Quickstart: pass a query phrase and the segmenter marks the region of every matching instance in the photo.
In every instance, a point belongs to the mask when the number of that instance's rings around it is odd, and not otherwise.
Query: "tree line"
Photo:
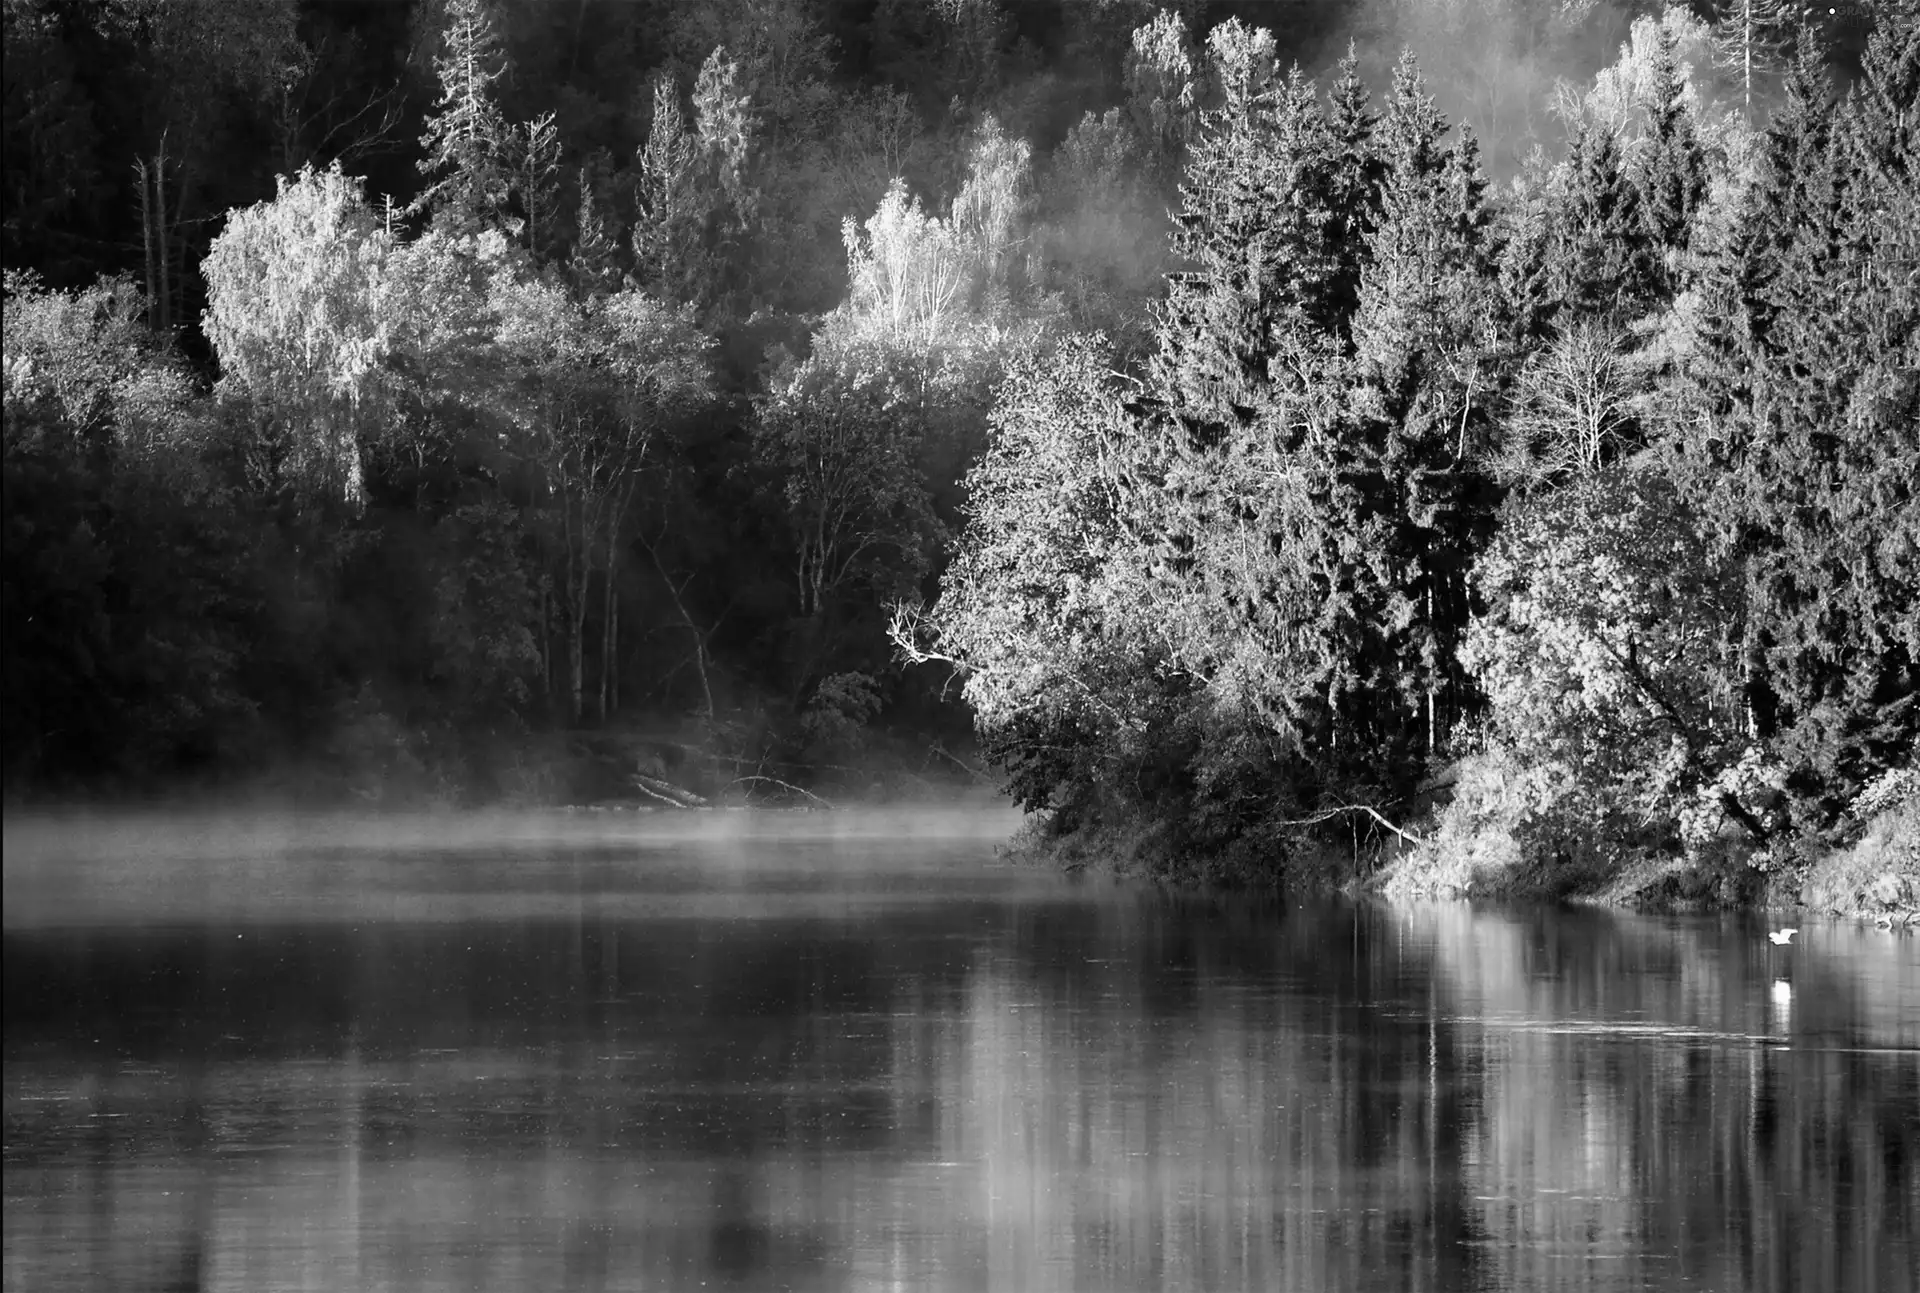
[[[1467,749],[1497,749],[1526,768],[1544,821],[1735,820],[1765,836],[1828,822],[1912,742],[1912,423],[1912,15],[1895,5],[1850,92],[1835,96],[1813,45],[1783,63],[1771,9],[1708,25],[1681,8],[1635,23],[1618,62],[1556,100],[1550,143],[1499,188],[1413,64],[1357,48],[1320,84],[1285,68],[1276,36],[1229,15],[1135,3],[810,5],[794,0],[547,7],[483,0],[369,8],[8,1],[6,374],[7,785],[18,792],[240,776],[285,753],[328,784],[483,796],[537,788],[536,736],[686,715],[736,762],[821,770],[859,765],[886,730],[951,741],[971,722],[1025,804],[1052,807],[1055,828],[1133,812],[1202,852],[1337,829],[1355,802],[1395,815],[1434,768]],[[1525,52],[1592,34],[1592,9],[1528,25],[1524,0],[1485,0],[1460,31]],[[1784,105],[1764,134],[1748,126],[1755,66],[1784,78]],[[942,661],[959,665],[964,712],[944,700]],[[1303,8],[1296,41],[1334,24]]]
[[[1145,365],[1123,367],[1103,339],[1079,337],[1016,364],[993,411],[993,444],[968,480],[969,524],[933,605],[899,614],[893,633],[911,657],[956,665],[986,741],[1025,804],[1047,808],[1057,836],[1143,822],[1167,857],[1213,857],[1269,873],[1336,840],[1410,817],[1421,790],[1463,759],[1499,768],[1504,819],[1539,858],[1700,848],[1732,834],[1763,859],[1779,859],[1858,827],[1849,809],[1912,771],[1920,729],[1920,241],[1914,105],[1920,86],[1920,27],[1909,4],[1883,17],[1855,85],[1836,97],[1811,36],[1802,39],[1765,132],[1746,132],[1737,94],[1716,101],[1695,78],[1711,33],[1683,9],[1645,20],[1573,112],[1564,155],[1537,158],[1505,194],[1490,189],[1472,130],[1447,123],[1407,55],[1377,109],[1348,59],[1324,89],[1279,65],[1268,33],[1229,23],[1208,34],[1209,98],[1195,121],[1170,242],[1176,260]]]

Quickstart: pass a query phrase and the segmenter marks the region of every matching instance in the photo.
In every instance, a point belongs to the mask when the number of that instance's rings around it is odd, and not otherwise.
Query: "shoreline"
[[[1738,911],[1818,914],[1920,932],[1920,804],[1905,804],[1874,819],[1855,843],[1828,851],[1809,863],[1763,871],[1736,849],[1690,858],[1642,853],[1605,866],[1510,855],[1490,864],[1459,841],[1430,837],[1421,845],[1352,864],[1315,847],[1296,844],[1285,865],[1258,876],[1250,864],[1259,849],[1238,846],[1223,856],[1182,856],[1167,847],[1165,823],[1105,823],[1054,836],[1033,816],[1005,849],[1009,857],[1024,864],[1216,891],[1339,892],[1388,900],[1583,906],[1661,914],[1697,914]]]

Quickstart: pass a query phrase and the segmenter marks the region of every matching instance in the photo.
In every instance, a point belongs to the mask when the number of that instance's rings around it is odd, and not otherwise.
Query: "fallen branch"
[[[635,787],[644,793],[672,807],[681,808],[686,806],[678,801],[651,789],[636,779],[634,783]]]
[[[978,780],[984,782],[991,782],[992,778],[953,754],[945,748],[943,743],[935,742],[929,748],[930,753],[940,755]]]
[[[833,804],[814,793],[776,778],[758,774],[738,777],[727,784],[729,788],[734,785],[750,782],[764,782],[778,786],[786,790],[813,800],[824,808],[831,810],[835,808]]]
[[[704,808],[710,806],[707,800],[668,782],[635,772],[631,779],[637,787],[656,798],[683,808]]]
[[[1372,806],[1363,804],[1351,804],[1334,806],[1308,818],[1285,820],[1279,824],[1291,826],[1309,826],[1319,824],[1344,813],[1365,812],[1381,825],[1410,844],[1419,845],[1429,842],[1424,838],[1410,833],[1398,827]]]

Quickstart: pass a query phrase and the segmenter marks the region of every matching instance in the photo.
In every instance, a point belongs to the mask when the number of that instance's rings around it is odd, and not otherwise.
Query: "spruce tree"
[[[512,185],[508,127],[493,99],[492,85],[506,72],[505,62],[484,0],[449,0],[443,52],[433,60],[442,91],[420,141],[427,154],[419,163],[420,172],[434,179],[409,208],[433,213],[436,224],[458,234],[469,234],[494,225],[507,202]]]
[[[1767,78],[1787,63],[1794,44],[1792,34],[1797,25],[1804,31],[1802,7],[1791,0],[1722,0],[1711,29],[1715,62],[1730,75],[1739,90],[1743,110],[1750,125],[1753,120],[1756,91],[1763,92]]]
[[[1871,44],[1861,82],[1838,113],[1828,96],[1815,47],[1803,41],[1767,137],[1762,167],[1739,228],[1709,281],[1712,310],[1693,368],[1697,429],[1687,444],[1694,496],[1745,570],[1745,613],[1739,677],[1756,735],[1789,770],[1801,827],[1826,826],[1871,774],[1909,755],[1920,727],[1915,606],[1920,604],[1920,512],[1911,465],[1920,459],[1920,293],[1914,292],[1911,259],[1915,167],[1911,107],[1885,112],[1881,104],[1911,104],[1917,80],[1911,36],[1882,31]]]
[[[548,113],[513,128],[510,133],[512,148],[512,184],[517,214],[511,221],[522,243],[537,261],[544,262],[557,245],[561,189],[559,174],[561,147],[553,113]]]
[[[1371,108],[1369,92],[1359,77],[1357,50],[1351,45],[1337,68],[1338,75],[1330,90],[1328,117],[1328,156],[1326,172],[1327,247],[1332,263],[1326,286],[1322,326],[1334,329],[1345,341],[1358,305],[1360,272],[1368,256],[1367,240],[1374,231],[1385,169],[1374,143],[1378,119]]]
[[[1499,261],[1499,328],[1507,346],[1516,353],[1525,353],[1553,336],[1552,320],[1556,309],[1550,273],[1550,261],[1554,238],[1552,174],[1543,150],[1535,150],[1519,187],[1502,209]]]
[[[1914,141],[1915,38],[1910,24],[1883,27],[1870,48],[1860,83],[1837,114],[1818,101],[1810,41],[1799,52],[1793,103],[1810,127],[1801,138],[1780,137],[1771,161],[1805,167],[1789,184],[1776,175],[1770,191],[1793,204],[1793,237],[1770,247],[1778,269],[1761,284],[1769,333],[1742,498],[1756,536],[1750,573],[1754,605],[1766,632],[1767,683],[1784,708],[1780,746],[1807,779],[1815,823],[1841,808],[1872,774],[1910,756],[1920,725],[1920,491],[1914,484],[1920,460],[1920,310],[1911,229],[1919,208]],[[1826,147],[1810,157],[1810,137],[1822,137]],[[1906,111],[1885,112],[1882,106],[1903,102]]]
[[[1386,170],[1379,221],[1360,286],[1360,303],[1354,324],[1355,376],[1349,433],[1374,463],[1391,528],[1388,546],[1378,559],[1389,575],[1398,612],[1384,652],[1393,660],[1388,672],[1397,686],[1398,739],[1386,754],[1405,762],[1418,750],[1437,751],[1443,726],[1471,707],[1453,657],[1466,619],[1465,572],[1487,527],[1489,497],[1476,450],[1486,433],[1490,390],[1496,387],[1490,326],[1495,298],[1490,220],[1476,142],[1466,130],[1451,149],[1443,143],[1448,130],[1409,55],[1401,60],[1379,134]]]
[[[714,200],[696,136],[687,125],[672,76],[664,73],[654,81],[650,130],[636,157],[636,216],[631,237],[637,281],[649,292],[676,304],[705,303],[714,288],[714,266],[706,238]]]
[[[1276,348],[1285,337],[1309,333],[1324,314],[1333,265],[1326,246],[1326,124],[1311,86],[1297,71],[1276,84],[1261,70],[1224,60],[1216,79],[1227,88],[1220,105],[1204,115],[1199,138],[1190,152],[1171,243],[1186,268],[1170,276],[1168,298],[1157,314],[1159,350],[1152,364],[1154,386],[1166,396],[1194,446],[1204,447],[1252,419],[1271,386]]]
[[[1623,172],[1618,145],[1610,129],[1584,119],[1575,130],[1561,174],[1561,189],[1552,218],[1547,271],[1550,298],[1563,325],[1581,317],[1611,317],[1622,321],[1637,317],[1653,304],[1663,275],[1642,209],[1640,192]]]
[[[619,282],[618,258],[619,246],[615,228],[596,190],[595,168],[584,166],[579,171],[579,201],[576,218],[576,237],[568,262],[568,274],[577,292],[584,296],[604,295],[616,289]]]
[[[1631,171],[1640,197],[1640,213],[1648,236],[1660,258],[1659,289],[1669,300],[1684,283],[1682,256],[1689,250],[1693,220],[1706,199],[1709,187],[1706,155],[1683,97],[1684,86],[1678,72],[1674,34],[1666,25],[1660,25],[1647,101],[1648,129]]]

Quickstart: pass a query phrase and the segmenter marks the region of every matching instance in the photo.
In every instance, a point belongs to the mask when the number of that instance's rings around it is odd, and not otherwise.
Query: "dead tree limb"
[[[749,782],[763,782],[774,785],[812,800],[829,810],[835,809],[835,805],[810,791],[773,777],[757,774],[751,774],[738,777],[728,783],[728,787]]]

